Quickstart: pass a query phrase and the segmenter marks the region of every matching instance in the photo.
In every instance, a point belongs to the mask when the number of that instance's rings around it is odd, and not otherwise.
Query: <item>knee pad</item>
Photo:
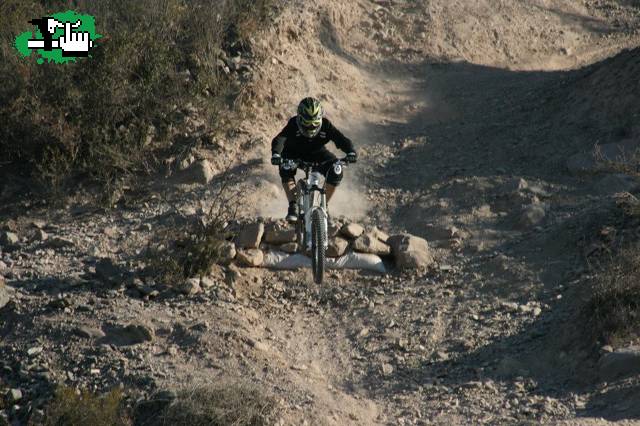
[[[328,171],[326,178],[326,182],[334,186],[338,186],[343,178],[343,166],[340,164],[332,164]]]

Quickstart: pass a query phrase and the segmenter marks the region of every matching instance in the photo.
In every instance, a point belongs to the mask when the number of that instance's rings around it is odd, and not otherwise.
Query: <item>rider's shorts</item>
[[[325,176],[327,183],[337,187],[340,183],[343,176],[343,167],[332,162],[329,160],[337,160],[337,157],[327,150],[324,150],[315,154],[302,160],[308,161],[327,162],[317,169],[320,172]],[[296,170],[291,170],[285,169],[281,165],[279,169],[279,174],[283,182],[287,182],[295,179]],[[282,152],[282,158],[293,158],[290,156],[288,157],[286,152]]]

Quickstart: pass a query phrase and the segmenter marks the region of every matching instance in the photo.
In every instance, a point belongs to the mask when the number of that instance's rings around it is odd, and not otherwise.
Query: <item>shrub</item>
[[[70,3],[66,1],[7,0],[0,3],[0,16],[4,17],[0,31],[0,81],[0,157],[43,183],[47,188],[63,188],[73,178],[83,178],[97,183],[111,194],[135,177],[150,173],[160,164],[159,158],[168,154],[175,128],[180,125],[179,112],[188,103],[197,108],[207,126],[214,128],[222,121],[217,119],[241,91],[219,68],[217,63],[227,49],[243,50],[249,48],[248,42],[269,15],[272,0],[147,0],[82,1]],[[29,19],[72,8],[96,16],[97,32],[103,35],[91,52],[92,58],[62,65],[36,64],[35,57],[20,58],[13,45],[16,36],[30,27]]]
[[[109,426],[128,425],[132,424],[125,412],[123,404],[123,395],[121,391],[115,390],[101,396],[85,391],[79,393],[73,388],[62,386],[57,389],[54,397],[47,407],[44,425],[49,426],[82,426],[86,425],[99,426]]]
[[[584,309],[584,313],[590,330],[595,338],[610,344],[629,339],[640,337],[640,249],[637,245],[621,251],[618,255],[597,278],[593,288],[593,292]]]
[[[225,426],[229,425],[240,426],[257,426],[273,424],[276,413],[276,403],[274,399],[255,386],[247,383],[223,383],[219,384],[194,387],[179,392],[175,401],[170,405],[152,421],[144,424],[183,426]]]
[[[219,179],[217,192],[212,199],[211,205],[202,220],[190,221],[186,218],[181,218],[186,224],[171,224],[163,231],[157,232],[155,240],[147,247],[146,255],[148,266],[148,273],[153,276],[156,281],[169,285],[180,283],[186,278],[207,275],[213,265],[219,261],[221,251],[221,247],[224,242],[233,238],[234,233],[230,225],[235,219],[238,208],[242,203],[242,194],[240,189],[230,187],[235,180],[230,173],[226,172]]]

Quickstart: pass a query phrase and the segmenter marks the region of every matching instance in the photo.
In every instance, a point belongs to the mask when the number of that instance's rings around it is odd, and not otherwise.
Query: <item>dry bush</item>
[[[583,311],[593,337],[609,344],[640,337],[640,246],[634,245],[623,250],[618,255],[597,278],[593,288],[593,292]]]
[[[599,145],[594,146],[593,156],[599,171],[604,172],[625,174],[631,176],[640,177],[640,148],[628,153],[622,149],[613,159],[606,155],[605,155]]]
[[[99,426],[124,426],[132,424],[123,407],[123,395],[121,391],[114,390],[104,395],[100,396],[84,390],[78,394],[74,388],[62,386],[57,389],[53,399],[49,404],[46,410],[44,425],[49,426],[82,426],[86,425]]]
[[[210,128],[221,125],[220,115],[241,90],[219,71],[217,61],[230,49],[241,51],[247,48],[247,42],[262,26],[275,0],[197,0],[83,1],[71,2],[60,0],[41,2],[33,0],[7,0],[0,3],[0,16],[4,17],[0,31],[0,108],[0,157],[15,170],[27,173],[41,181],[45,188],[73,189],[78,178],[97,183],[111,196],[128,182],[156,170],[160,163],[159,159],[170,152],[175,127],[180,125],[180,111],[187,104],[193,105]],[[35,55],[25,59],[19,57],[13,46],[16,35],[31,28],[30,19],[71,8],[95,16],[97,31],[105,37],[98,40],[88,59],[66,64],[36,64]],[[185,77],[187,70],[192,77]]]
[[[207,275],[214,264],[219,262],[222,243],[233,239],[234,233],[230,225],[235,219],[239,207],[243,202],[241,190],[233,187],[234,177],[229,172],[225,172],[213,185],[218,185],[217,191],[211,201],[211,205],[200,220],[195,220],[182,217],[182,225],[174,224],[156,234],[156,239],[149,246],[146,253],[148,272],[158,282],[170,285],[182,282],[186,278]],[[173,210],[179,215],[179,208]]]
[[[180,391],[175,401],[153,419],[146,421],[142,424],[148,424],[172,426],[229,426],[257,426],[274,424],[276,415],[276,401],[255,385],[246,383],[220,383],[214,385],[200,386]]]

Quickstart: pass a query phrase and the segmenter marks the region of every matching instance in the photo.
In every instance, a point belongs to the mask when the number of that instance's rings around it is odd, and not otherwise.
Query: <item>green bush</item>
[[[249,49],[248,42],[270,13],[272,0],[126,0],[70,2],[62,1],[7,0],[0,3],[0,15],[3,19],[0,29],[0,120],[0,156],[20,170],[38,179],[48,188],[64,188],[71,178],[79,178],[98,183],[110,193],[130,179],[154,171],[173,142],[171,128],[180,125],[176,113],[188,103],[196,107],[209,127],[216,129],[220,112],[226,109],[240,92],[219,69],[217,62],[225,51]],[[91,52],[92,58],[66,64],[36,64],[35,57],[21,58],[13,46],[16,35],[31,28],[30,19],[69,9],[96,16],[96,31],[103,36]],[[187,69],[192,77],[185,77]]]

